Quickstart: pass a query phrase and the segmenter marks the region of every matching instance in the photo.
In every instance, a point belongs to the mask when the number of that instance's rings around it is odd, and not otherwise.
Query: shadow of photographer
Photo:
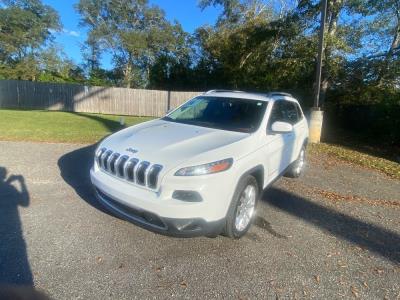
[[[28,207],[30,201],[28,191],[23,176],[19,175],[11,175],[7,177],[7,171],[5,167],[0,167],[0,284],[4,284],[33,285],[33,279],[27,255],[27,249],[23,234],[22,226],[18,207]],[[17,190],[16,186],[20,187]]]

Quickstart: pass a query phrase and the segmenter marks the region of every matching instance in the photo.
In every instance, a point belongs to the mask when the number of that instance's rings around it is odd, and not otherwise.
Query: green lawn
[[[17,140],[32,141],[55,142],[82,143],[93,143],[112,132],[116,131],[123,128],[120,124],[120,116],[110,115],[90,114],[33,110],[0,110],[0,140]],[[130,125],[153,119],[149,117],[124,117],[126,125]]]

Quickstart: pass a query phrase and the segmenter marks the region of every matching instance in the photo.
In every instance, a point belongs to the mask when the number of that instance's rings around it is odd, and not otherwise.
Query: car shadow
[[[90,178],[90,170],[93,164],[94,158],[94,154],[97,144],[86,146],[72,151],[63,155],[58,161],[58,166],[62,177],[65,182],[73,188],[80,198],[81,198],[91,206],[107,214],[112,215],[97,199],[93,190]]]
[[[90,205],[99,210],[107,214],[112,215],[97,199],[93,190],[90,178],[90,170],[93,165],[94,159],[94,154],[97,146],[100,142],[86,146],[72,151],[63,155],[58,161],[58,166],[62,177],[65,182],[70,185],[81,198]],[[103,118],[102,117],[90,114],[78,114],[81,116],[97,121],[111,132],[115,132],[125,128],[125,126],[116,121]]]
[[[305,198],[273,186],[264,192],[262,200],[269,204],[293,216],[320,228],[328,233],[381,256],[395,263],[400,263],[400,235],[392,231],[377,225],[366,222],[311,201]]]

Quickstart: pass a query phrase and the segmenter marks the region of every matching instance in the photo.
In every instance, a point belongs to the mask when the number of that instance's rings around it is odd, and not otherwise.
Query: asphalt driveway
[[[310,158],[306,174],[298,180],[281,178],[265,193],[259,206],[255,225],[242,240],[231,240],[224,237],[181,239],[158,235],[110,215],[93,197],[88,174],[94,146],[13,142],[0,142],[0,283],[26,285],[33,285],[55,299],[154,298],[249,298],[343,298],[400,299],[400,182],[379,173],[321,156]]]

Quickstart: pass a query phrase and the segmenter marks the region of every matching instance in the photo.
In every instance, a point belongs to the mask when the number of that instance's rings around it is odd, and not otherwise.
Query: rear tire
[[[259,196],[259,188],[256,180],[252,175],[247,175],[243,178],[242,178],[238,184],[226,217],[226,222],[224,230],[224,234],[228,237],[237,239],[241,237],[247,233],[252,224],[253,218],[258,200]]]
[[[287,177],[296,178],[300,177],[304,170],[306,159],[306,150],[305,146],[302,146],[298,157],[291,165],[289,169],[285,175]]]

